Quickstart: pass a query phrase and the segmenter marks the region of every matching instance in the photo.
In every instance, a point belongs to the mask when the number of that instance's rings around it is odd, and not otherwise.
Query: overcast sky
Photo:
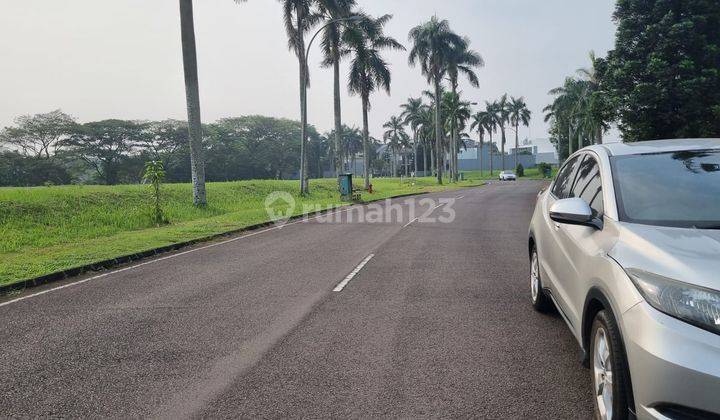
[[[9,125],[17,115],[46,112],[60,108],[83,122],[107,118],[140,119],[186,119],[177,0],[0,0],[0,127]],[[394,14],[386,32],[406,45],[408,31],[434,14],[449,20],[453,30],[470,38],[472,48],[482,54],[487,66],[479,70],[480,89],[462,84],[464,97],[477,102],[498,98],[504,92],[516,96],[524,96],[533,113],[531,127],[521,131],[521,137],[547,137],[547,126],[542,120],[541,109],[551,100],[546,91],[561,84],[564,78],[587,64],[590,49],[601,55],[613,46],[615,27],[611,20],[614,0],[358,0],[359,5],[369,14]],[[239,6],[231,0],[194,0],[203,122],[211,122],[223,117],[256,114],[299,119],[297,60],[287,48],[279,0],[252,0]],[[405,52],[390,52],[385,55],[392,66],[392,96],[380,91],[371,97],[370,127],[372,136],[381,138],[383,122],[399,111],[399,105],[428,87],[418,68],[409,68]],[[309,121],[323,133],[333,127],[331,70],[319,68],[320,54],[316,48],[310,54],[312,85],[309,95]],[[360,101],[344,92],[343,119],[349,125],[361,126]]]

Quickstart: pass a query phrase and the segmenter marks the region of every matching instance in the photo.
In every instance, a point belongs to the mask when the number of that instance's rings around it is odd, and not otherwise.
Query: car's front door
[[[554,231],[560,256],[557,267],[558,281],[563,291],[564,304],[567,309],[566,315],[575,326],[579,326],[584,307],[587,284],[591,279],[594,265],[599,262],[593,259],[600,257],[603,252],[600,241],[601,232],[593,227],[564,224],[559,224]],[[597,159],[588,152],[579,165],[576,176],[569,193],[566,198],[577,197],[581,198],[591,207],[594,217],[602,220],[604,209],[601,176]]]
[[[569,322],[573,325],[574,321],[568,315],[569,306],[567,302],[569,297],[566,288],[566,275],[567,256],[560,244],[559,232],[561,228],[558,223],[550,219],[549,213],[552,205],[556,200],[567,198],[571,192],[578,167],[582,161],[583,155],[577,155],[570,158],[560,170],[545,203],[545,207],[542,210],[544,221],[544,231],[542,241],[538,250],[541,264],[542,274],[550,280],[544,283],[550,290],[560,310]]]

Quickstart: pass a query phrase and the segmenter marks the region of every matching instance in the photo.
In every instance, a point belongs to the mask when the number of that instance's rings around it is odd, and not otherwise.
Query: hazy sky
[[[9,125],[17,115],[46,112],[60,107],[83,122],[105,118],[144,119],[186,119],[177,0],[0,0],[0,127]],[[521,137],[547,137],[547,125],[542,121],[541,108],[551,101],[546,91],[559,85],[579,67],[587,66],[589,49],[603,55],[613,45],[615,27],[611,20],[614,0],[358,0],[359,5],[369,14],[394,14],[386,32],[406,45],[408,31],[434,14],[449,20],[453,30],[470,38],[472,47],[482,54],[487,66],[479,70],[480,89],[462,83],[464,97],[479,102],[496,98],[503,93],[525,97],[534,115],[530,128],[521,130]],[[231,0],[194,0],[203,122],[211,122],[223,117],[258,114],[299,119],[297,60],[287,48],[279,0],[251,0],[238,6]],[[370,127],[372,136],[381,138],[383,122],[400,111],[398,106],[427,87],[419,69],[408,67],[406,52],[393,52],[385,54],[393,69],[392,97],[380,91],[371,97]],[[332,128],[332,70],[319,67],[320,53],[315,47],[310,56],[312,84],[309,94],[309,122],[323,132]],[[344,88],[343,117],[346,124],[361,126],[360,99],[348,96]]]

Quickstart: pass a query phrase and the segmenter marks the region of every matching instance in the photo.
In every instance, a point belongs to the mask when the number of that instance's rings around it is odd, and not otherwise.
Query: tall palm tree
[[[472,121],[470,129],[478,131],[479,139],[478,155],[480,172],[482,177],[483,169],[483,152],[484,136],[486,132],[490,132],[489,123],[491,118],[490,114],[486,111],[477,111],[472,117]]]
[[[310,191],[307,178],[308,174],[308,166],[306,153],[308,132],[307,131],[307,88],[309,84],[309,72],[306,61],[305,35],[319,20],[321,16],[314,8],[314,0],[280,0],[283,6],[284,23],[288,40],[288,48],[294,52],[298,59],[299,67],[300,102],[301,114],[300,176],[300,194],[306,194]]]
[[[490,176],[493,177],[493,170],[494,160],[493,156],[495,148],[493,141],[493,133],[497,131],[497,127],[499,126],[500,114],[499,109],[499,105],[497,101],[491,103],[486,100],[486,111],[488,114],[487,130],[489,135],[489,161]]]
[[[421,114],[425,105],[423,103],[422,98],[409,98],[407,102],[401,105],[402,111],[401,116],[405,123],[409,125],[413,133],[413,142],[414,172],[416,175],[418,170],[417,161],[418,130],[421,123]]]
[[[457,136],[458,132],[464,130],[467,121],[471,116],[470,102],[461,100],[459,93],[447,92],[443,97],[442,108],[443,106],[443,115],[445,115],[445,128],[450,134],[451,140],[449,146],[450,153],[456,157],[459,150],[459,145],[464,144]],[[458,171],[455,160],[451,155],[451,175]],[[458,181],[456,179],[452,181]]]
[[[518,164],[518,152],[519,142],[518,137],[519,129],[519,125],[529,126],[531,115],[531,111],[528,109],[523,97],[516,98],[512,97],[509,104],[510,116],[510,124],[514,127],[515,135],[514,162],[514,167],[517,168]]]
[[[356,3],[355,0],[317,0],[319,10],[323,17],[328,23],[323,32],[321,44],[321,48],[324,56],[323,66],[333,68],[334,121],[334,141],[337,149],[342,143],[341,93],[340,86],[340,63],[343,54],[342,43],[342,37],[344,30],[344,23],[339,19],[344,19],[351,15],[352,10]],[[342,164],[341,160],[336,158],[334,164],[336,176],[340,173]]]
[[[484,61],[480,54],[474,51],[469,48],[470,39],[464,38],[464,44],[455,46],[449,55],[448,68],[448,77],[452,93],[458,94],[459,75],[464,75],[473,87],[479,87],[479,81],[474,69],[484,66]],[[457,134],[457,127],[450,127],[451,139],[451,179],[456,183],[458,179]]]
[[[351,128],[353,129],[347,128],[345,132],[343,141],[345,150],[345,156],[347,156],[347,162],[350,168],[351,174],[356,175],[356,159],[358,154],[362,152],[363,148],[363,139],[361,130],[355,127]]]
[[[423,169],[427,177],[428,167],[429,167],[430,176],[434,174],[435,165],[433,141],[435,134],[435,112],[433,107],[429,105],[425,105],[420,112],[418,126],[418,134],[423,143]],[[427,151],[430,150],[430,160],[428,161]]]
[[[435,104],[441,104],[441,86],[444,77],[447,73],[450,56],[454,50],[461,49],[467,41],[452,31],[447,20],[439,20],[435,15],[429,21],[410,30],[409,37],[413,44],[409,57],[410,65],[420,64],[422,73],[434,89]],[[442,143],[443,131],[441,106],[435,106],[435,142],[437,165],[437,182],[442,185],[443,148]]]
[[[611,118],[608,111],[608,106],[605,102],[606,94],[602,90],[600,77],[597,69],[598,59],[593,51],[589,51],[589,58],[592,65],[588,68],[579,68],[577,72],[580,78],[586,82],[587,90],[587,94],[581,112],[582,114],[583,124],[588,132],[588,136],[592,139],[594,144],[603,144],[603,132],[609,129],[609,121]]]
[[[567,146],[568,156],[578,149],[582,147],[584,134],[583,130],[581,117],[587,101],[588,96],[588,85],[586,81],[568,77],[562,86],[550,90],[549,94],[555,96],[553,103],[544,108],[546,122],[551,121],[551,127],[555,127],[559,148],[561,143],[567,142]]]
[[[197,206],[203,206],[207,203],[206,198],[204,164],[202,150],[202,129],[200,111],[197,58],[196,51],[192,0],[179,0],[181,28],[181,35],[186,96],[189,132],[189,143],[191,166],[191,174],[193,186],[193,203]]]
[[[186,102],[188,117],[188,125],[191,175],[193,187],[193,202],[195,206],[203,206],[207,204],[205,181],[205,175],[202,145],[202,128],[199,95],[197,56],[195,38],[193,8],[192,0],[179,0],[181,35],[185,87],[186,93]],[[247,0],[235,0],[236,3],[241,3]]]
[[[503,94],[500,99],[497,103],[497,108],[496,121],[501,133],[501,162],[502,170],[505,170],[505,156],[506,134],[505,130],[506,126],[509,122],[510,111],[508,99],[507,94]]]
[[[397,159],[397,153],[407,146],[409,137],[405,131],[404,125],[405,125],[404,121],[402,117],[392,116],[389,121],[384,124],[383,126],[386,130],[383,135],[384,140],[387,142],[392,152],[392,167],[393,177],[398,176],[396,167]]]
[[[348,50],[352,53],[352,59],[348,85],[350,93],[360,95],[362,103],[363,122],[364,164],[364,186],[367,190],[370,185],[370,146],[368,120],[368,112],[370,108],[370,94],[379,89],[384,89],[389,95],[391,82],[391,75],[388,63],[381,57],[381,50],[388,49],[404,50],[403,46],[393,38],[384,34],[384,27],[393,15],[385,15],[375,19],[364,14],[361,21],[353,24],[353,28],[347,31],[345,39]]]

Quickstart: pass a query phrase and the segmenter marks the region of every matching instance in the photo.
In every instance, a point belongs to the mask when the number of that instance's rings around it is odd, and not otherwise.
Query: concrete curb
[[[181,242],[165,246],[101,261],[55,272],[41,276],[6,285],[0,286],[0,297],[15,291],[20,291],[77,276],[90,272],[97,272],[162,254],[182,249],[200,243],[209,242],[220,238],[227,237],[268,227],[273,226],[273,222],[268,221],[263,223],[248,226],[188,241]],[[349,205],[365,205],[382,200],[424,195],[429,192],[403,194]],[[288,220],[297,220],[313,214],[326,214],[328,210],[318,212],[308,213],[292,216]]]

